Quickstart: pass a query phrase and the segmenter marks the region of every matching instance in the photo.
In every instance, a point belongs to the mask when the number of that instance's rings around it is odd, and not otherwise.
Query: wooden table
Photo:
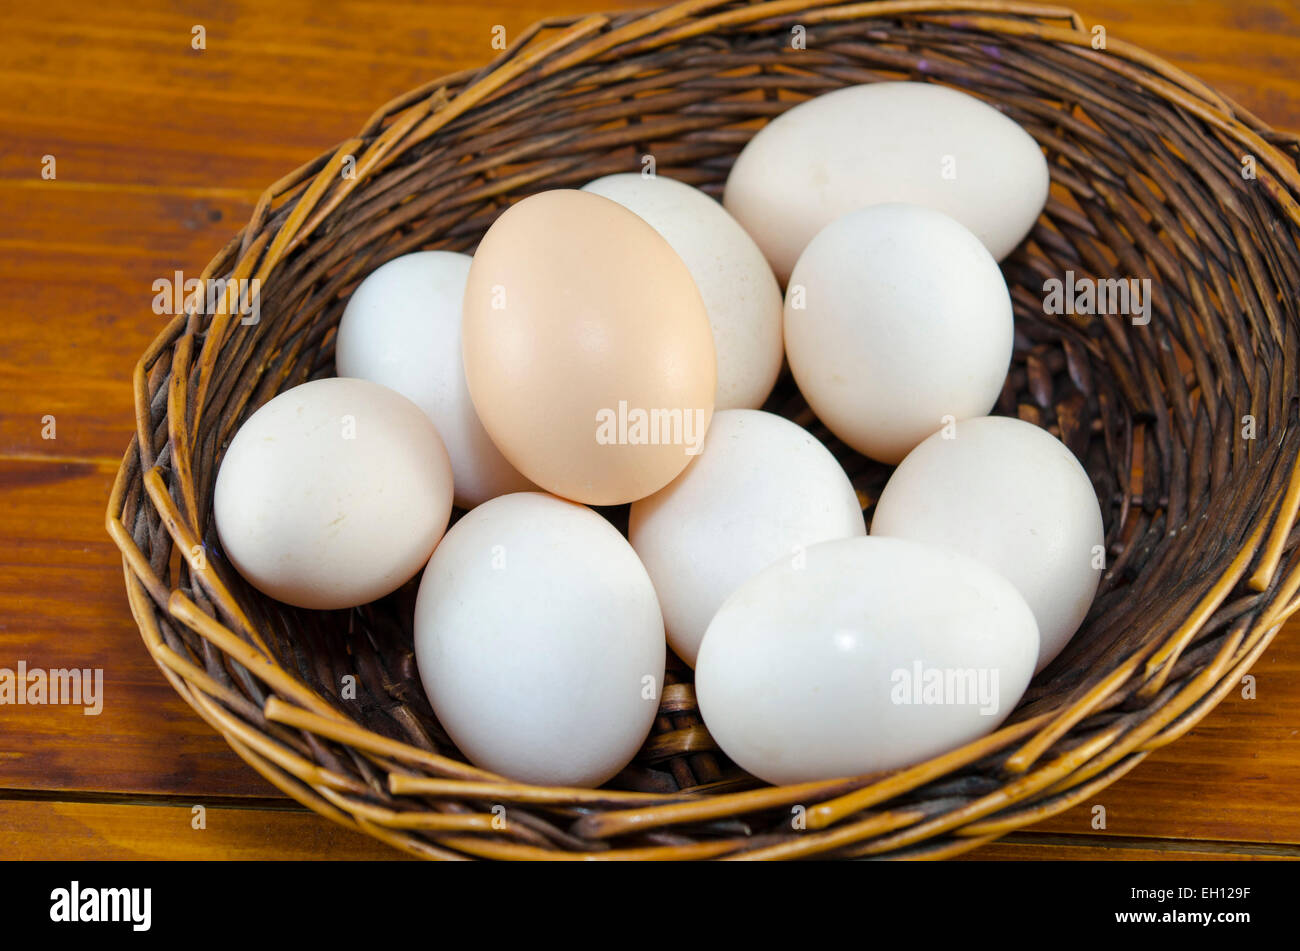
[[[108,489],[134,424],[129,379],[134,362],[166,319],[152,315],[153,282],[178,270],[194,275],[250,215],[262,188],[354,132],[380,103],[431,78],[489,60],[495,24],[512,36],[541,16],[643,5],[623,0],[353,0],[345,5],[295,0],[211,2],[201,14],[162,0],[6,4],[0,16],[0,109],[5,135],[0,158],[0,544],[0,668],[104,668],[106,699],[98,717],[72,707],[0,706],[0,858],[391,858],[398,853],[287,802],[244,763],[174,694],[145,651],[125,602],[120,558],[103,527]],[[1293,620],[1255,667],[1256,699],[1232,694],[1193,731],[1086,804],[974,854],[992,858],[1300,857],[1300,626]],[[1171,59],[1277,126],[1300,129],[1300,8],[1294,0],[1082,0],[1087,21]],[[1106,829],[1092,828],[1095,804],[1106,806]],[[204,828],[194,828],[195,806],[204,806]],[[42,177],[52,155],[56,178]],[[199,26],[206,48],[194,49]]]

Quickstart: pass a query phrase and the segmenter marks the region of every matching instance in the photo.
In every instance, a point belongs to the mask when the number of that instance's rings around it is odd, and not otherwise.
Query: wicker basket
[[[1277,132],[1178,69],[1111,36],[1105,43],[1071,11],[1015,2],[691,2],[652,12],[544,20],[488,66],[438,79],[382,107],[358,135],[266,189],[248,225],[208,265],[202,277],[261,280],[261,321],[245,324],[228,296],[214,314],[181,314],[158,336],[134,369],[137,430],[112,490],[106,526],[123,553],[127,594],[147,647],[178,692],[246,761],[282,791],[330,818],[425,858],[656,858],[949,857],[1087,799],[1194,725],[1237,683],[1300,603],[1300,428],[1297,423],[1300,268],[1300,139]],[[844,85],[899,78],[949,83],[995,103],[1047,149],[1053,196],[1028,241],[1003,264],[1015,303],[1017,353],[998,410],[1050,428],[1084,461],[1103,503],[1109,564],[1087,624],[996,734],[902,772],[786,787],[764,787],[720,755],[697,715],[689,669],[669,668],[657,725],[635,763],[601,791],[520,786],[468,765],[441,731],[419,685],[411,649],[412,587],[356,611],[321,613],[293,609],[255,592],[223,560],[212,524],[213,483],[225,446],[250,413],[281,390],[333,372],[333,333],[348,295],[362,277],[392,257],[425,247],[470,251],[508,201],[640,166],[652,154],[659,172],[719,193],[734,156],[762,123],[803,99]],[[1044,316],[1043,283],[1066,275],[1151,279],[1155,299],[1151,321]],[[849,452],[821,428],[785,378],[768,406],[812,428],[843,460],[869,509],[889,472]]]

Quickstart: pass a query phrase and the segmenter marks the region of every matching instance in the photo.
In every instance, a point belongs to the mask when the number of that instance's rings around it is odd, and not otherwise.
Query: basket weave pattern
[[[259,279],[261,320],[245,324],[229,296],[215,314],[179,314],[143,354],[133,374],[138,426],[112,490],[106,526],[122,552],[128,599],[148,649],[177,691],[249,764],[285,793],[328,817],[427,858],[643,858],[948,857],[1084,801],[1190,728],[1235,686],[1300,602],[1300,346],[1300,138],[1277,132],[1173,66],[1109,36],[1103,50],[1077,13],[1009,2],[690,2],[646,13],[552,19],[529,28],[491,65],[438,79],[382,107],[357,135],[266,189],[248,225],[208,264],[202,278]],[[1027,419],[1058,434],[1084,463],[1097,489],[1106,523],[1107,565],[1090,617],[1063,655],[1037,678],[1009,723],[989,737],[895,774],[782,787],[762,786],[722,756],[698,718],[688,669],[670,668],[655,729],[634,764],[606,790],[556,789],[515,784],[467,764],[439,728],[420,687],[411,648],[411,586],[372,606],[332,614],[297,610],[259,595],[222,559],[212,520],[213,485],[223,452],[241,422],[279,391],[333,372],[333,331],[358,280],[392,257],[427,247],[470,252],[504,206],[529,194],[638,168],[652,155],[658,172],[719,194],[734,157],[762,123],[802,100],[846,85],[891,79],[947,82],[988,100],[1021,124],[1048,151],[1053,196],[1027,242],[1004,263],[1017,318],[1016,355],[997,412]],[[1080,277],[1150,279],[1152,320],[1044,315],[1043,283],[1071,272]],[[842,460],[870,510],[889,471],[849,452],[814,420],[787,377],[767,405],[812,429]]]

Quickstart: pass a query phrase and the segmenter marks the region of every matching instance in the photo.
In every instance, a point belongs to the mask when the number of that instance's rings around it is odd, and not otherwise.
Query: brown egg
[[[557,495],[586,504],[607,505],[634,501],[653,493],[675,478],[701,448],[714,405],[716,366],[713,337],[705,306],[685,264],[662,237],[639,217],[608,198],[574,190],[555,190],[531,196],[505,211],[482,238],[470,269],[463,307],[463,356],[470,395],[485,429],[507,460],[535,484]]]

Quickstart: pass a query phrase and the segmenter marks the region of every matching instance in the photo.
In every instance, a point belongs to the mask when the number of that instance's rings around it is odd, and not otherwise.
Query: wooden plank
[[[0,179],[38,176],[41,156],[53,153],[68,180],[197,187],[218,185],[258,191],[317,154],[353,134],[381,104],[438,76],[485,64],[500,52],[492,48],[492,27],[501,25],[511,39],[536,20],[559,14],[645,6],[632,0],[578,0],[558,6],[545,0],[491,4],[369,0],[322,8],[311,0],[210,5],[200,13],[159,0],[132,3],[128,19],[110,5],[63,0],[37,10],[6,9],[0,17],[0,79],[7,91],[0,114],[9,141],[0,161]],[[205,50],[192,49],[192,28],[205,27]]]
[[[0,860],[276,860],[402,860],[408,856],[379,841],[307,811],[263,808],[233,808],[196,801],[192,805],[124,804],[0,800]],[[202,828],[193,828],[200,815],[193,809],[203,805]]]
[[[0,860],[82,860],[90,856],[103,860],[285,860],[325,858],[335,860],[403,860],[407,856],[376,840],[344,828],[313,813],[286,808],[232,807],[196,801],[192,804],[114,803],[0,800]],[[1165,839],[1109,841],[1094,837],[1054,837],[1019,834],[959,856],[956,861],[1296,861],[1300,855],[1295,849],[1263,848],[1240,843],[1189,843]],[[203,806],[203,828],[195,829],[195,806]]]
[[[173,281],[175,272],[194,279],[235,228],[252,213],[252,200],[219,195],[196,196],[170,192],[96,190],[57,182],[0,186],[0,282],[5,288],[7,318],[0,323],[0,455],[85,460],[120,459],[135,428],[131,376],[137,358],[172,316],[154,313],[155,280]],[[46,416],[55,417],[55,439],[44,438]]]
[[[101,714],[87,716],[79,706],[0,706],[0,789],[83,790],[124,793],[183,793],[234,796],[279,796],[278,792],[251,769],[185,704],[158,670],[144,646],[126,603],[120,556],[101,526],[114,470],[108,466],[79,462],[51,463],[0,459],[0,512],[4,512],[0,542],[0,667],[16,671],[20,661],[31,669],[86,668],[103,670],[104,692]]]
[[[1114,837],[1052,837],[1030,833],[1011,836],[956,857],[957,861],[1290,861],[1300,860],[1300,850],[1275,847],[1262,847],[1244,843],[1190,842],[1168,839],[1134,840],[1119,840]]]

